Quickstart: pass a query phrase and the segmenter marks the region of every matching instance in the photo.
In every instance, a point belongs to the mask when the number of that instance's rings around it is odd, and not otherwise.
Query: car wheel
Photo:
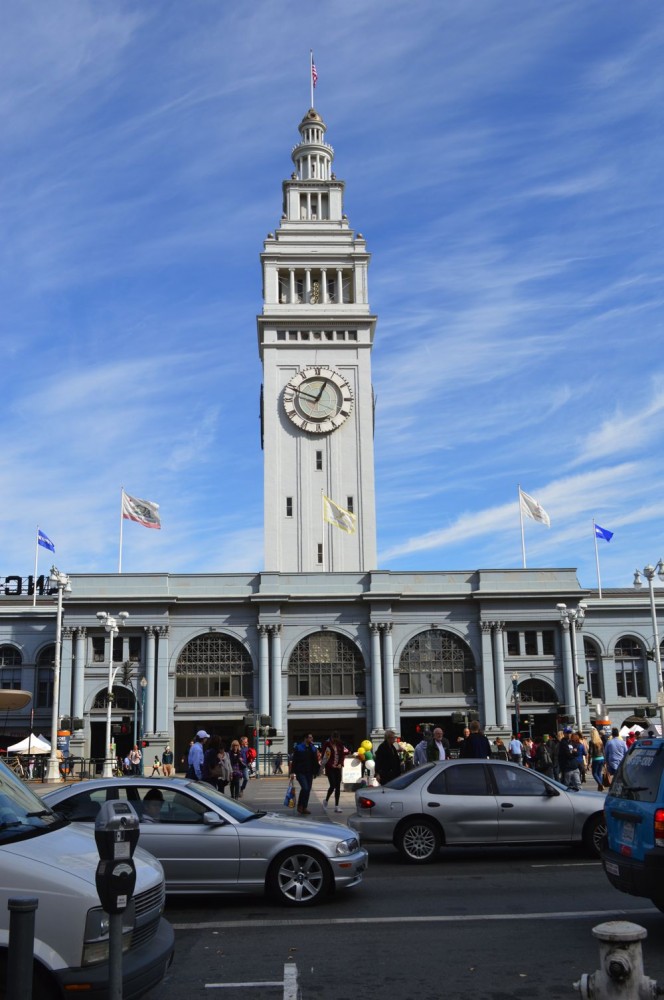
[[[268,875],[267,886],[268,892],[281,903],[288,906],[302,906],[313,905],[330,892],[331,878],[330,870],[326,861],[315,851],[304,848],[284,852],[274,862]]]
[[[606,822],[602,812],[591,817],[586,823],[583,833],[583,844],[588,853],[599,858],[603,840],[606,835]]]
[[[397,832],[395,843],[403,858],[412,863],[426,863],[432,860],[439,852],[441,845],[441,834],[431,821],[423,819],[414,819],[401,826]]]
[[[34,959],[33,964],[33,979],[32,1000],[57,1000],[61,997],[61,993],[53,979],[45,968]],[[5,1000],[6,994],[7,964],[7,953],[3,949],[0,953],[0,1000]]]

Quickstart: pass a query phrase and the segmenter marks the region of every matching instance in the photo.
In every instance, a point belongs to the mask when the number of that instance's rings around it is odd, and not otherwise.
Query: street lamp
[[[50,573],[49,583],[57,589],[56,633],[52,703],[51,738],[51,747],[47,770],[47,781],[59,781],[61,777],[57,755],[57,740],[59,725],[59,699],[61,664],[61,641],[63,610],[63,593],[71,593],[71,587],[69,577],[53,566]]]
[[[563,602],[555,606],[559,610],[562,624],[568,628],[570,637],[572,662],[574,704],[577,732],[582,733],[581,713],[579,691],[579,686],[583,678],[579,674],[578,669],[576,635],[576,630],[582,628],[587,605],[582,600],[575,609],[568,608]]]
[[[146,676],[144,675],[140,678],[141,698],[141,725],[140,729],[141,733],[141,774],[143,774],[145,765],[142,745],[145,728],[144,719],[145,721],[145,710],[146,690],[148,683]]]
[[[518,672],[514,672],[512,676],[513,696],[514,700],[516,723],[516,730],[515,734],[517,738],[519,738],[520,728],[520,717],[518,693],[518,688],[519,676]]]
[[[129,616],[127,612],[119,612],[116,618],[105,612],[100,611],[95,615],[104,626],[110,637],[107,697],[106,738],[106,743],[103,770],[103,778],[112,778],[114,762],[111,752],[111,719],[113,695],[113,685],[117,672],[122,664],[121,661],[115,669],[113,669],[113,649],[115,637]]]
[[[655,575],[664,583],[664,563],[661,558],[655,568],[649,564],[643,568],[643,574],[648,581],[651,614],[654,637],[654,656],[657,672],[658,695],[657,699],[660,715],[660,725],[664,736],[664,685],[662,675],[662,668],[660,646],[654,588],[654,581]],[[634,577],[634,586],[639,589],[642,585],[640,570],[636,569]]]

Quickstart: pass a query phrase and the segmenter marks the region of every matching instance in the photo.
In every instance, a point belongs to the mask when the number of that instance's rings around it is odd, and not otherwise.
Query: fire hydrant
[[[592,934],[600,941],[600,968],[592,974],[584,974],[574,987],[585,1000],[652,1000],[661,995],[656,982],[644,975],[641,941],[647,937],[646,929],[632,922],[621,920],[605,922],[593,928]]]

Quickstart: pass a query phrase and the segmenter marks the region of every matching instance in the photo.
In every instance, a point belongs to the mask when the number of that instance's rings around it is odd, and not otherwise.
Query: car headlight
[[[359,849],[359,842],[357,838],[351,838],[346,840],[338,842],[336,846],[335,853],[340,856],[350,855]]]
[[[108,914],[101,908],[93,908],[87,912],[82,961],[83,967],[109,961],[109,941],[110,919]],[[122,915],[122,952],[130,950],[135,921],[135,908],[132,900]]]

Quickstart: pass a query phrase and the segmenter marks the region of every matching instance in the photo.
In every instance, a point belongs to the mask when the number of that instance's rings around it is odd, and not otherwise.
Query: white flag
[[[323,517],[324,521],[334,525],[350,534],[355,533],[357,519],[356,515],[341,507],[328,497],[323,494]]]
[[[147,528],[160,529],[161,527],[159,512],[159,505],[151,501],[144,500],[133,497],[122,491],[122,515],[123,519],[129,519],[141,524]]]
[[[536,499],[519,489],[521,510],[526,516],[538,522],[550,527],[550,519],[547,513]]]

